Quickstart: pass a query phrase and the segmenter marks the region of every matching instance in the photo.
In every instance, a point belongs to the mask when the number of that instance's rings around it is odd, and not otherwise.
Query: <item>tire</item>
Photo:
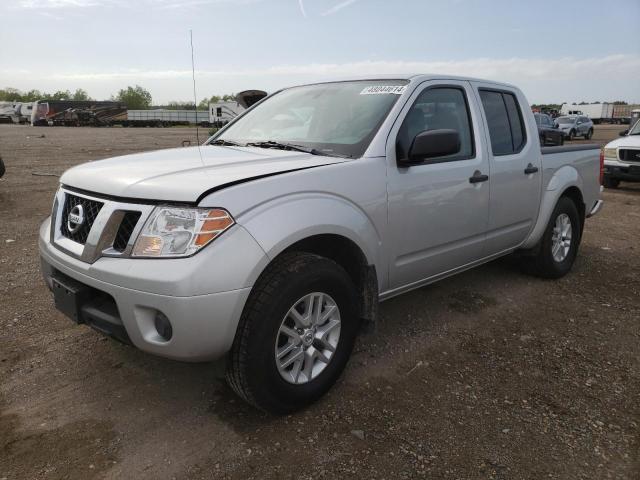
[[[564,135],[560,135],[559,140],[559,144],[560,146],[564,145]]]
[[[592,138],[593,134],[593,129],[589,129],[586,135],[584,136],[585,140],[590,140]]]
[[[356,288],[345,270],[332,260],[313,254],[301,252],[290,252],[282,255],[269,266],[256,283],[245,306],[227,363],[226,378],[228,384],[242,399],[261,410],[278,414],[289,413],[309,405],[327,392],[340,376],[350,356],[359,326]],[[282,333],[286,323],[288,332],[299,333],[298,324],[289,313],[304,299],[319,291],[337,307],[339,326],[335,340],[336,327],[332,327],[334,346],[334,351],[322,350],[322,355],[329,356],[328,363],[307,354],[319,351],[329,338],[321,345],[314,343],[305,346],[305,342],[319,334],[314,330],[312,334],[306,330],[294,341],[289,333]],[[301,350],[304,360],[299,367],[297,361],[285,367],[276,360],[277,349],[284,351],[288,346],[292,352],[282,356],[284,363],[290,361],[292,353],[299,354]],[[308,358],[312,358],[313,371],[308,376],[304,373]],[[325,323],[325,327],[336,319],[331,318]],[[326,306],[323,312],[328,313],[330,307]]]
[[[603,185],[605,188],[614,189],[618,188],[620,183],[620,180],[611,178],[607,176],[605,176],[603,180]]]
[[[545,135],[540,135],[540,145],[544,147],[546,144],[546,139]]]
[[[569,139],[570,141],[574,139],[576,133],[575,130],[571,130],[568,137],[568,141]]]
[[[575,260],[581,238],[581,224],[577,207],[571,198],[562,196],[559,200],[551,216],[546,229],[539,243],[534,249],[536,253],[532,256],[524,258],[526,272],[543,278],[556,279],[565,276],[571,269]],[[559,253],[564,253],[564,257],[554,258],[554,251],[557,223],[567,217],[571,226],[569,245],[568,251]]]

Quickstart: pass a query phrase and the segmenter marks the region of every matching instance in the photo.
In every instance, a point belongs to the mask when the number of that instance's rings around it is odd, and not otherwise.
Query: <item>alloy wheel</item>
[[[572,230],[571,220],[566,213],[561,213],[556,219],[553,231],[551,244],[553,260],[559,263],[564,261],[567,257],[571,248]]]
[[[341,322],[339,309],[332,297],[325,293],[319,292],[313,292],[297,300],[284,317],[276,337],[275,354],[275,359],[278,370],[282,378],[286,381],[293,384],[304,384],[314,379],[325,369],[332,359],[336,351],[340,337]]]

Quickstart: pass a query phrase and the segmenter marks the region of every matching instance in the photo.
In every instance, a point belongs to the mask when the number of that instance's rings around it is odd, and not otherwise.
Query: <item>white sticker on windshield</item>
[[[361,95],[384,94],[393,94],[400,95],[404,93],[406,89],[406,86],[385,86],[379,85],[381,86],[373,86],[365,87],[360,93]]]

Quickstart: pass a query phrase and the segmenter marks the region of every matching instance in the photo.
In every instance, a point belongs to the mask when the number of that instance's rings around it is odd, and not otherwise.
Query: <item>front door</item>
[[[390,237],[389,250],[389,281],[391,290],[398,290],[477,260],[483,256],[483,243],[489,215],[489,164],[483,136],[477,133],[481,128],[480,113],[469,83],[462,81],[429,81],[421,85],[413,94],[405,106],[391,131],[387,144],[389,217]],[[461,147],[457,154],[427,160],[421,164],[406,167],[398,165],[398,159],[408,155],[412,141],[419,132],[438,129],[452,129],[459,132]]]

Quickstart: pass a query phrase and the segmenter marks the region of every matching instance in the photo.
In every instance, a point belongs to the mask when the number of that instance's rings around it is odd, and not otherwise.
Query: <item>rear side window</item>
[[[521,150],[526,142],[526,134],[524,128],[524,123],[521,111],[514,95],[510,93],[490,90],[480,90],[480,95],[488,125],[492,148],[493,155],[506,155],[516,153]]]

